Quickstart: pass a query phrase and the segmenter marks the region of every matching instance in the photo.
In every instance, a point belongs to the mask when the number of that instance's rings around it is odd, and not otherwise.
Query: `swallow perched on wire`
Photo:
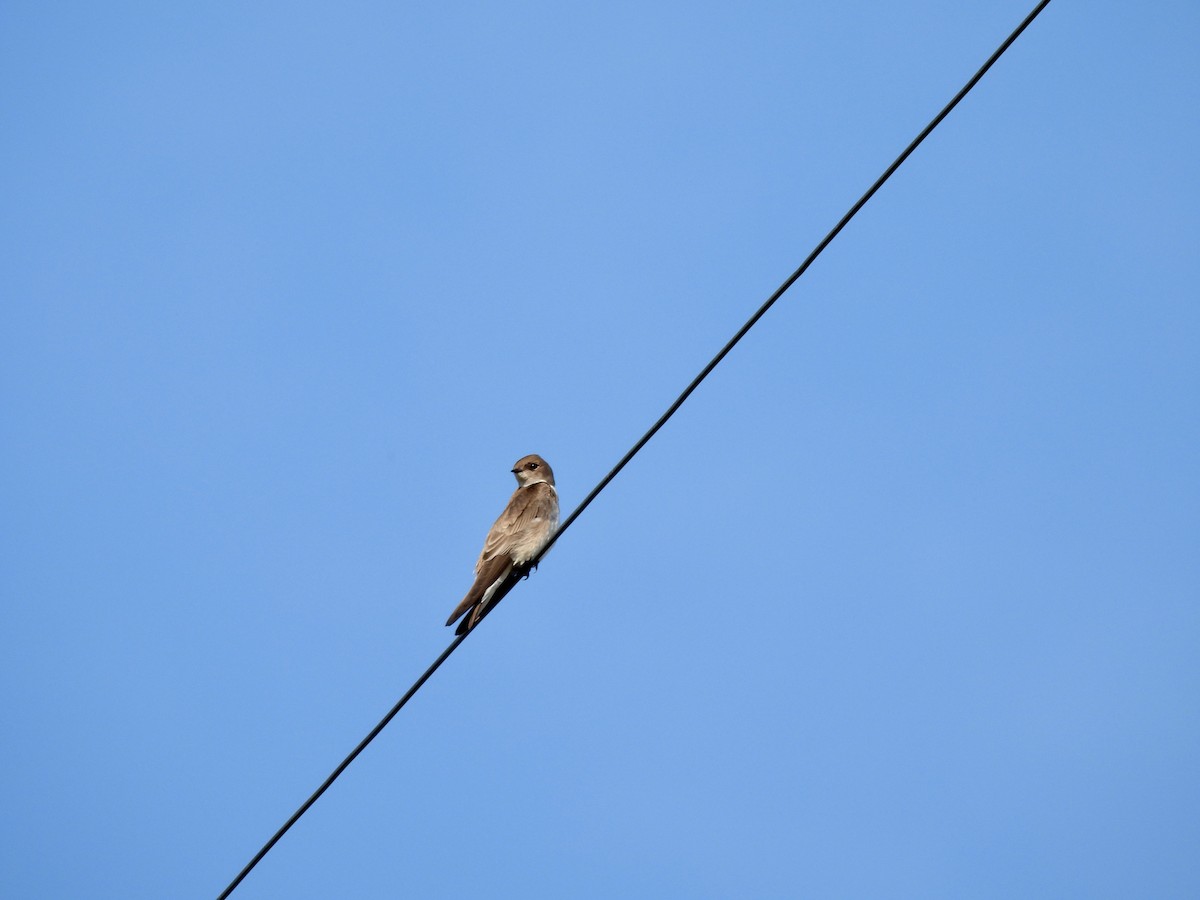
[[[510,579],[514,582],[527,573],[521,569],[546,546],[557,528],[559,507],[552,468],[537,454],[526,456],[517,461],[512,470],[519,485],[502,513],[490,529],[475,568],[475,582],[446,622],[447,627],[469,611],[456,630],[456,634],[465,634],[488,612],[493,596]]]

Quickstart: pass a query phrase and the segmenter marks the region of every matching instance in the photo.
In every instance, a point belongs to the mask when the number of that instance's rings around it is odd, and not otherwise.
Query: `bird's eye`
[[[535,462],[531,462],[526,465],[530,469],[534,469],[538,468],[538,464]]]

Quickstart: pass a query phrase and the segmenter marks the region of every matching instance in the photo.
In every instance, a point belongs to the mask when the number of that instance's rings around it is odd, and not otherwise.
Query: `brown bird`
[[[548,464],[538,455],[528,455],[517,461],[512,470],[519,486],[510,499],[505,509],[490,529],[475,568],[476,578],[469,591],[445,623],[451,626],[463,613],[471,612],[458,626],[456,634],[466,633],[486,614],[494,594],[510,577],[515,582],[524,573],[520,569],[544,548],[557,528],[559,507],[553,472]]]

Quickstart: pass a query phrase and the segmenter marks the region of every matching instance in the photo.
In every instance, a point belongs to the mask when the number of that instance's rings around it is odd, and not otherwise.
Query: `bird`
[[[547,545],[557,529],[559,506],[552,469],[541,456],[530,454],[519,459],[511,470],[519,484],[504,510],[489,530],[475,568],[475,579],[470,589],[446,622],[447,627],[466,614],[456,630],[458,636],[470,631],[488,611],[494,595],[510,578],[513,583],[528,572],[524,567]]]

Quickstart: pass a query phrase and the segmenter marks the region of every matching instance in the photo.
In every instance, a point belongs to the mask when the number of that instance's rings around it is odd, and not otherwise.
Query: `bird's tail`
[[[446,622],[446,626],[451,625],[469,609],[470,609],[478,598],[475,595],[475,591],[472,590],[460,603],[454,610]]]
[[[463,635],[473,629],[507,594],[511,589],[526,573],[524,566],[511,570],[504,576],[496,581],[483,595],[459,624],[455,632],[456,635]],[[447,624],[454,621],[461,614],[458,610]]]
[[[482,607],[488,606],[491,600],[504,585],[512,571],[512,560],[505,556],[485,561],[482,568],[478,571],[474,584],[452,613],[446,623],[447,627],[470,610],[470,614],[459,627],[455,634],[462,634],[471,629],[481,616],[478,611]]]

